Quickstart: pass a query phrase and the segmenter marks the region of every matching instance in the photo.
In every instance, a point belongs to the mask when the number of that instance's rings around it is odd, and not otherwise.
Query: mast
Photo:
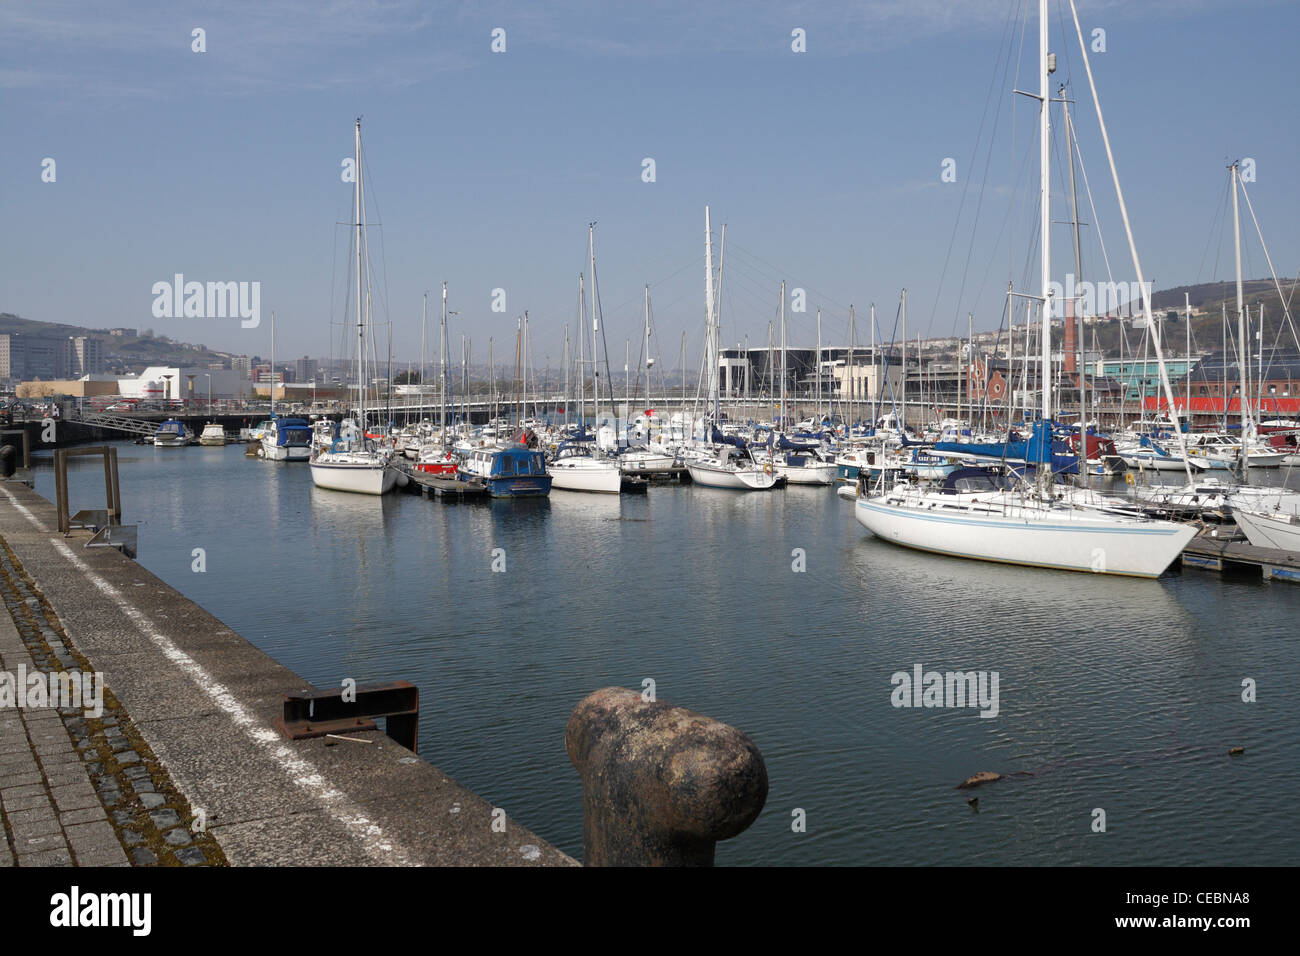
[[[850,309],[849,336],[849,351],[847,367],[848,373],[848,393],[849,405],[846,437],[852,441],[852,429],[855,422],[854,402],[856,390],[855,361],[855,312],[852,303]],[[841,394],[841,408],[843,408],[843,388]]]
[[[442,284],[442,314],[440,328],[440,362],[441,368],[440,377],[440,431],[443,441],[444,449],[451,447],[447,435],[446,382],[448,358],[447,333],[447,293],[445,280]]]
[[[786,395],[787,359],[786,342],[786,319],[785,312],[786,290],[786,283],[783,279],[781,286],[780,320],[781,352],[781,360],[780,371],[781,375],[780,390],[780,406],[781,428],[783,435],[787,428]]]
[[[817,309],[817,345],[815,369],[816,409],[817,421],[819,432],[822,420],[821,393],[821,360],[822,356],[821,339],[821,308]]]
[[[356,179],[354,188],[356,247],[357,289],[356,287],[358,348],[356,366],[358,389],[358,410],[361,434],[361,448],[365,447],[366,441],[365,436],[366,422],[364,377],[365,363],[364,318],[362,295],[363,282],[362,271],[363,219],[364,215],[363,198],[360,126],[362,122],[358,116],[355,126],[355,161]]]
[[[1235,162],[1230,166],[1233,203],[1235,264],[1236,268],[1236,300],[1238,315],[1238,338],[1240,389],[1239,407],[1241,424],[1241,463],[1244,476],[1248,476],[1249,468],[1247,449],[1250,427],[1250,418],[1248,409],[1249,369],[1249,356],[1246,327],[1246,314],[1243,294],[1238,189],[1239,164]]]
[[[1192,419],[1191,402],[1191,371],[1190,360],[1191,338],[1191,320],[1190,297],[1189,293],[1185,293],[1185,319],[1186,323],[1185,368],[1186,395],[1185,399],[1186,405],[1185,409],[1190,423]]]
[[[598,326],[597,297],[594,256],[594,227],[596,223],[589,223],[589,265],[593,275],[593,293],[591,305],[592,329],[593,405],[593,423],[599,419],[599,383],[597,338]]]
[[[1222,331],[1222,393],[1224,400],[1224,405],[1222,419],[1222,428],[1226,433],[1227,427],[1229,398],[1228,387],[1227,346],[1227,323],[1226,300],[1221,303],[1222,315],[1221,319]]]
[[[1083,344],[1083,321],[1075,301],[1072,297],[1066,301],[1066,322],[1075,321],[1077,330],[1075,336],[1079,345],[1080,356],[1076,366],[1079,389],[1081,415],[1080,420],[1080,470],[1085,488],[1089,487],[1087,435],[1088,420],[1086,370],[1086,350]],[[1080,224],[1075,179],[1073,141],[1073,130],[1065,88],[1063,84],[1058,89],[1062,105],[1071,198],[1071,213],[1076,285],[1082,281]],[[1073,355],[1068,361],[1075,362]]]
[[[578,347],[578,374],[580,390],[580,397],[578,418],[580,427],[580,434],[585,435],[586,430],[585,415],[585,402],[586,398],[585,385],[585,298],[584,275],[580,272],[579,281]]]
[[[710,213],[709,206],[706,205],[705,214],[706,278],[706,352],[705,357],[708,394],[708,403],[715,423],[718,419],[718,368],[717,343],[715,337],[715,305]]]
[[[566,324],[564,332],[563,351],[564,383],[563,393],[565,402],[564,425],[567,429],[569,422],[569,408],[571,403],[569,399],[569,390],[570,386],[569,377],[569,332]]]
[[[275,328],[275,310],[273,310],[271,318],[270,377],[270,395],[271,399],[270,406],[270,415],[273,420],[275,416],[275,368],[274,364]]]
[[[873,384],[872,393],[872,426],[873,432],[876,425],[879,420],[878,405],[881,389],[880,376],[876,372],[877,355],[878,351],[876,337],[876,319],[874,301],[870,305],[870,320],[872,379]]]
[[[906,436],[906,425],[907,367],[907,326],[906,289],[902,289],[900,302],[902,325],[902,359],[901,380],[902,434]]]
[[[1050,286],[1051,249],[1050,238],[1050,121],[1048,84],[1050,74],[1055,68],[1054,58],[1048,55],[1048,0],[1039,0],[1040,108],[1039,126],[1040,142],[1040,231],[1040,269],[1042,304],[1041,360],[1042,416],[1045,423],[1052,418],[1052,404],[1049,374],[1050,368],[1052,304]]]
[[[424,377],[426,369],[427,308],[428,293],[426,289],[423,298],[422,318],[421,327],[421,357],[419,391],[419,402],[422,420],[424,415],[423,401],[425,393],[425,382]],[[408,385],[410,377],[408,372]]]
[[[651,409],[652,403],[650,399],[651,381],[651,367],[654,361],[650,356],[650,304],[649,285],[645,284],[645,312],[644,347],[646,384],[645,399],[646,407]],[[649,425],[647,421],[647,437],[649,434]]]

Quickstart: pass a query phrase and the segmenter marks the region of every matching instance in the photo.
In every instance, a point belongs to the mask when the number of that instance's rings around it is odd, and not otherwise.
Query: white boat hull
[[[778,463],[774,465],[777,474],[785,477],[790,484],[798,484],[828,486],[834,484],[836,473],[836,465],[832,463],[800,466],[792,466]]]
[[[1300,553],[1300,520],[1297,516],[1281,512],[1274,513],[1243,510],[1235,510],[1232,515],[1252,546]]]
[[[1035,513],[1037,509],[1026,509],[1019,515],[1014,508],[990,507],[988,513],[955,512],[951,514],[936,513],[935,509],[887,504],[885,498],[859,498],[855,507],[856,520],[879,538],[911,548],[941,554],[988,561],[1045,568],[1156,578],[1170,566],[1196,532],[1193,528],[1169,522],[1116,520],[1071,509]]]
[[[549,465],[548,471],[552,479],[551,489],[600,493],[618,494],[621,490],[622,474],[616,465],[597,462],[585,464],[568,464],[562,460]]]
[[[306,461],[310,459],[311,450],[310,446],[285,446],[276,444],[273,439],[263,439],[262,444],[262,453],[264,458],[275,461]]]
[[[702,486],[740,490],[769,490],[775,485],[777,477],[775,471],[770,472],[754,469],[729,469],[712,466],[699,462],[691,462],[686,465],[693,482]]]
[[[316,487],[332,490],[374,495],[382,495],[391,490],[396,482],[397,472],[382,463],[350,462],[323,462],[318,459],[310,465],[313,482]]]

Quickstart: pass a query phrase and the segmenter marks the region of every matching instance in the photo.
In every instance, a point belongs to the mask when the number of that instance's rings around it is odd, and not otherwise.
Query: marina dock
[[[1273,580],[1300,583],[1300,555],[1290,552],[1253,546],[1244,539],[1217,536],[1203,532],[1192,539],[1183,551],[1181,560],[1183,568],[1192,568],[1230,574],[1260,574],[1266,582]]]
[[[103,709],[97,716],[80,707],[0,708],[1,865],[575,865],[574,860],[380,731],[363,729],[292,740],[274,725],[286,712],[285,696],[317,690],[113,547],[86,549],[90,531],[59,532],[55,507],[21,481],[0,482],[0,585],[7,611],[0,615],[0,669],[12,673],[102,673]]]

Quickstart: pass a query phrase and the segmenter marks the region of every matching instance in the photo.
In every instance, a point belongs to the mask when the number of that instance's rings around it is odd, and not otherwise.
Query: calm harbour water
[[[1300,587],[1191,571],[1152,582],[998,566],[915,553],[875,540],[853,519],[852,506],[825,488],[750,494],[672,484],[624,498],[555,491],[548,501],[447,504],[400,492],[380,499],[314,489],[307,466],[246,459],[243,447],[167,449],[120,444],[123,520],[139,524],[139,562],[315,685],[405,678],[421,688],[421,756],[568,853],[581,854],[581,788],[564,748],[564,724],[577,701],[596,688],[655,680],[658,697],[736,725],[754,738],[767,764],[771,788],[764,812],[747,832],[718,846],[719,864],[1291,864],[1297,850],[1292,802],[1300,778],[1300,664],[1294,651]],[[998,671],[1000,714],[984,720],[975,709],[894,708],[890,676],[920,663],[928,669]],[[102,466],[73,459],[69,472],[73,506],[102,507]],[[981,787],[977,814],[955,784],[980,770],[1028,774]],[[54,498],[49,456],[37,459],[36,491]],[[1258,702],[1241,702],[1242,679],[1258,681]],[[191,551],[205,548],[207,573],[193,573]],[[1094,807],[1105,809],[1106,833],[1091,832]],[[791,832],[793,809],[806,811],[807,832]],[[505,549],[506,573],[491,572],[494,548]],[[806,572],[791,571],[794,548],[806,552]]]

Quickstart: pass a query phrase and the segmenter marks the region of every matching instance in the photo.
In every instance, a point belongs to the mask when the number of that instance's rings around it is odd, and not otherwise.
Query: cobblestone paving
[[[197,832],[192,811],[111,693],[105,688],[103,713],[95,718],[83,708],[0,707],[0,866],[182,866],[227,865],[216,841],[205,832]],[[91,664],[71,646],[56,616],[0,537],[0,597],[8,614],[0,614],[0,670],[16,676],[22,666],[28,672],[79,674]]]

